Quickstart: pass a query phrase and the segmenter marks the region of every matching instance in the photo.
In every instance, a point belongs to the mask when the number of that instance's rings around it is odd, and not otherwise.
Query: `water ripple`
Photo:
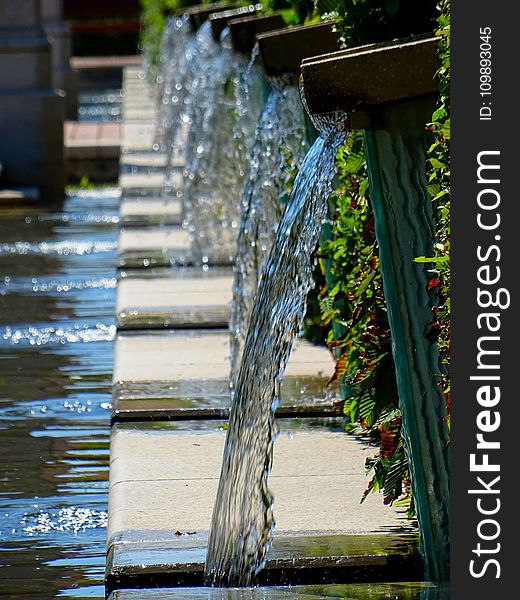
[[[40,511],[35,514],[28,514],[24,516],[20,523],[26,535],[31,536],[46,534],[52,531],[79,533],[91,529],[106,528],[108,520],[108,512],[79,507],[68,507],[55,512]]]
[[[117,241],[104,241],[106,242],[83,240],[79,241],[66,240],[58,242],[42,242],[36,243],[20,241],[13,243],[4,243],[0,244],[0,256],[13,254],[20,255],[46,255],[53,254],[61,256],[74,255],[82,256],[88,254],[94,254],[114,251],[117,247]]]
[[[115,338],[116,330],[115,325],[107,325],[103,323],[98,323],[93,326],[76,324],[70,327],[43,327],[29,326],[25,328],[18,329],[14,329],[8,326],[2,331],[0,339],[6,341],[9,345],[26,344],[33,346],[40,346],[50,344],[64,344],[81,342],[86,343],[104,341],[111,341]]]
[[[21,279],[5,276],[3,280],[0,280],[0,294],[3,295],[8,292],[25,292],[44,293],[53,292],[64,293],[75,290],[108,289],[115,289],[117,284],[117,279],[114,277],[100,277],[88,279],[81,278],[75,279],[62,279],[39,277],[34,277],[29,280],[26,278]]]

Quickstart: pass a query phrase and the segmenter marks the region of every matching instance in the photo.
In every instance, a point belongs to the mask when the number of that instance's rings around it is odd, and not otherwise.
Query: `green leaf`
[[[359,187],[359,195],[361,196],[365,196],[366,193],[369,186],[369,181],[368,177],[363,179]]]
[[[359,298],[367,288],[376,275],[376,271],[374,268],[364,279],[359,286],[355,294],[355,298]]]

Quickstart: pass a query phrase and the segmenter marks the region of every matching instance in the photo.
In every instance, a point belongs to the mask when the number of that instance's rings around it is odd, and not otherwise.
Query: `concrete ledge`
[[[155,123],[146,121],[142,122],[135,121],[137,122],[123,122],[123,135],[122,152],[137,151],[149,151],[153,150],[155,138]]]
[[[123,153],[120,159],[121,164],[123,167],[127,166],[134,167],[132,166],[141,167],[154,167],[163,168],[166,166],[167,158],[166,154],[162,152],[152,150],[147,152],[127,152]]]
[[[249,57],[256,43],[256,35],[269,31],[278,30],[285,27],[285,22],[282,16],[278,13],[266,15],[252,16],[233,19],[229,21],[228,26],[230,30],[232,45],[234,51]]]
[[[400,101],[423,95],[438,94],[438,82],[434,76],[440,65],[438,54],[438,39],[429,37],[359,47],[305,60],[302,64],[302,74],[305,96],[310,109],[315,114],[328,113],[341,110],[350,113],[390,102]]]
[[[248,15],[250,16],[255,14],[262,9],[262,4],[251,4],[246,6],[239,6],[218,12],[214,12],[208,16],[211,26],[213,38],[216,42],[220,42],[220,36],[227,25],[229,21]]]
[[[225,419],[229,417],[230,394],[228,378],[199,381],[165,380],[130,382],[119,382],[113,385],[113,401],[112,418],[113,422],[121,422],[155,420],[180,420]],[[343,417],[343,404],[338,398],[336,387],[327,388],[325,378],[289,375],[283,379],[280,388],[281,404],[275,413],[278,418],[293,417]]]
[[[118,247],[119,253],[119,267],[135,268],[174,264],[190,264],[190,251],[188,233],[180,227],[161,227],[159,228],[124,228],[120,230]]]
[[[216,327],[226,327],[230,319],[233,277],[190,278],[185,277],[177,278],[172,273],[173,277],[150,279],[124,279],[119,281],[117,290],[116,305],[117,325],[121,329],[168,327],[189,327],[193,328]]]
[[[272,32],[259,34],[257,38],[262,66],[267,76],[283,75],[289,73],[299,75],[302,60],[306,58],[332,52],[339,49],[339,34],[333,32],[333,22],[324,22],[315,24],[296,27],[289,27]]]
[[[166,201],[159,196],[136,196],[128,194],[123,195],[119,207],[120,222],[123,227],[138,227],[142,228],[149,227],[181,225],[182,221],[182,207],[179,199],[173,199]]]
[[[378,568],[383,568],[385,578],[390,581],[405,576],[396,567],[414,567],[405,577],[422,575],[414,535],[394,538],[395,533],[411,532],[410,525],[397,508],[383,506],[378,495],[370,495],[363,504],[358,503],[367,483],[363,468],[365,459],[374,450],[340,431],[329,431],[325,422],[318,429],[302,430],[295,427],[295,419],[290,419],[285,427],[284,419],[280,421],[281,433],[275,445],[273,468],[269,481],[276,498],[275,512],[277,532],[262,579],[271,583],[297,580],[297,572],[308,581],[316,576],[316,572],[331,569],[345,578],[345,568],[358,576],[363,569],[367,580],[378,581]],[[170,585],[200,585],[209,527],[219,477],[225,430],[216,423],[198,431],[175,424],[156,423],[152,425],[114,426],[111,443],[111,478],[110,483],[107,581],[117,580],[117,587],[124,587],[125,574],[149,578],[161,574],[168,579]]]
[[[179,330],[171,331],[126,332],[118,336],[114,351],[113,421],[134,421],[138,419],[184,419],[227,418],[230,400],[229,381],[229,335],[226,331],[204,330]],[[302,339],[296,343],[280,387],[281,405],[277,414],[281,416],[336,416],[342,414],[342,406],[337,397],[337,386],[328,387],[327,382],[334,368],[334,362],[327,348],[313,346]]]
[[[191,7],[186,10],[182,11],[184,14],[188,15],[193,32],[194,31],[198,30],[202,24],[206,21],[211,14],[224,11],[230,10],[239,6],[238,4],[223,2],[219,2],[212,4],[201,4]]]
[[[251,600],[255,599],[270,600],[296,600],[337,599],[342,598],[346,600],[383,600],[405,598],[409,600],[450,600],[450,592],[447,586],[440,587],[428,582],[398,582],[388,583],[315,584],[268,587],[260,587],[253,590],[241,588],[187,588],[161,589],[117,590],[107,600],[175,600],[188,598],[192,600]]]
[[[160,171],[159,172],[129,173],[121,173],[119,179],[120,186],[123,190],[123,191],[135,189],[146,189],[148,190],[153,189],[156,194],[159,196],[165,183],[165,176],[164,172]]]
[[[172,332],[126,333],[119,335],[115,342],[113,383],[123,382],[154,381],[181,381],[228,380],[229,374],[229,335],[227,331],[209,330],[189,330]],[[303,340],[297,340],[284,376],[319,378],[322,383],[329,378],[334,369],[334,361],[327,348],[315,346]]]

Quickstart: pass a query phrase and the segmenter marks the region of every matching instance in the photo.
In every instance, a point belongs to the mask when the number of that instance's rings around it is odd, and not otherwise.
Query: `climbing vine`
[[[327,343],[336,355],[336,367],[332,380],[340,379],[345,412],[349,421],[348,430],[370,434],[379,441],[379,452],[365,462],[371,477],[363,498],[372,491],[382,491],[384,503],[402,502],[408,504],[409,515],[415,513],[410,487],[410,477],[401,434],[401,421],[391,348],[391,342],[371,212],[365,159],[361,133],[353,133],[337,157],[339,184],[331,200],[333,225],[329,238],[320,249],[322,269],[327,281],[320,293],[321,325],[329,328]],[[449,404],[449,339],[450,334],[449,261],[449,0],[442,0],[439,5],[438,28],[442,66],[439,72],[441,101],[428,126],[435,138],[428,155],[428,188],[436,209],[438,228],[433,258],[417,257],[418,262],[430,263],[432,275],[427,286],[439,294],[429,337],[437,339],[441,356],[441,385]],[[389,3],[372,1],[323,0],[322,7],[336,5],[334,13],[345,44],[366,43],[367,30],[371,31],[371,42],[379,37],[378,22],[391,21],[408,2]],[[419,33],[426,23],[420,19],[408,32]],[[401,22],[390,31],[400,32],[405,25]],[[351,20],[357,10],[357,19]]]
[[[321,325],[330,328],[326,342],[336,356],[336,367],[330,381],[340,380],[345,414],[348,418],[347,430],[370,435],[380,442],[380,450],[376,456],[367,460],[366,466],[371,475],[364,497],[371,491],[382,490],[384,503],[389,504],[402,497],[409,498],[409,476],[401,436],[401,422],[388,322],[372,214],[368,192],[368,176],[361,132],[353,132],[337,157],[339,183],[331,199],[331,215],[333,222],[330,238],[321,245],[320,258],[327,282],[320,295]]]
[[[434,137],[434,141],[429,150],[428,190],[432,198],[437,220],[436,242],[433,249],[433,258],[419,257],[416,261],[430,264],[433,277],[430,281],[430,286],[438,293],[438,304],[434,309],[434,318],[431,328],[431,335],[436,338],[440,354],[440,385],[445,396],[449,413],[451,399],[449,371],[450,355],[450,226],[450,49],[449,41],[450,31],[450,0],[441,0],[439,4],[440,13],[438,19],[439,50],[441,61],[441,67],[438,72],[440,84],[440,99],[439,104],[432,117],[432,121],[428,126]]]

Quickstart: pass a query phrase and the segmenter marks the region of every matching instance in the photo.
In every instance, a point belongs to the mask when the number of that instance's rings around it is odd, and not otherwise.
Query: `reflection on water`
[[[63,206],[56,209],[0,209],[0,598],[103,598],[107,496],[109,428],[111,393],[112,346],[115,331],[114,320],[117,208],[120,191],[112,189],[69,194]]]

